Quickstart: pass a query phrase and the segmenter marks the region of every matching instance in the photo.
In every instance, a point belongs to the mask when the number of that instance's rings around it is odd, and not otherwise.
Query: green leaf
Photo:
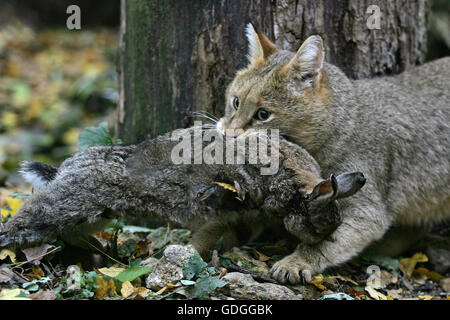
[[[138,226],[134,226],[128,225],[123,227],[123,232],[128,231],[132,233],[148,233],[153,231],[154,230],[147,228]]]
[[[86,129],[78,135],[78,147],[79,151],[83,151],[92,146],[99,145],[112,145],[113,143],[112,136],[108,130],[106,122],[102,122],[98,127],[91,127]]]
[[[181,282],[180,280],[181,284],[188,286],[195,285],[196,283],[195,281],[187,280],[181,280]]]
[[[207,263],[204,262],[198,253],[195,253],[183,267],[183,274],[185,279],[189,280],[193,279],[195,275],[199,275],[201,273],[206,269]]]
[[[23,288],[27,290],[32,292],[40,290],[39,289],[39,287],[35,280],[34,280],[31,282],[24,283],[22,284],[22,288]]]
[[[132,281],[141,276],[148,273],[152,270],[152,268],[140,266],[133,266],[123,271],[118,275],[115,278],[122,282],[128,281]]]
[[[217,277],[207,277],[201,279],[197,281],[194,287],[194,291],[196,295],[199,299],[206,299],[208,298],[210,293],[211,293],[218,288],[225,286],[227,284],[226,282],[221,280]]]

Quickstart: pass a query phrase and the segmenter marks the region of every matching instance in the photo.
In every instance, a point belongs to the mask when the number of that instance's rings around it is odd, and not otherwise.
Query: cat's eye
[[[233,107],[236,111],[239,107],[239,103],[240,104],[239,98],[235,97],[234,96],[233,103]]]
[[[254,116],[257,120],[265,121],[266,120],[270,117],[270,112],[262,108],[261,108],[259,109],[258,109]]]

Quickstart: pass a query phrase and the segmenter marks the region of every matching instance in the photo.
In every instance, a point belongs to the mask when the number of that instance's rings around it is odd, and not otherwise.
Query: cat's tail
[[[19,172],[26,181],[32,184],[33,187],[41,188],[45,186],[54,179],[58,171],[57,169],[47,164],[41,162],[35,161],[23,161],[21,164],[21,168]]]

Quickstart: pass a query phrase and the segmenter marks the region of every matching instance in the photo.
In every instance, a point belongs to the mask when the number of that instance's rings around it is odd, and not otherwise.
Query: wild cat
[[[271,270],[272,276],[281,282],[296,283],[302,279],[310,280],[312,275],[327,268],[344,262],[357,255],[370,245],[378,243],[391,228],[388,250],[390,254],[396,254],[408,246],[404,232],[396,232],[401,229],[425,229],[435,222],[450,217],[450,152],[450,76],[450,58],[443,58],[412,69],[396,76],[352,81],[337,67],[324,62],[323,42],[320,36],[310,36],[295,53],[279,49],[264,35],[256,32],[251,24],[246,28],[249,45],[249,63],[247,67],[239,71],[227,89],[225,114],[217,124],[217,129],[224,134],[240,135],[251,129],[279,129],[287,138],[303,147],[315,158],[325,175],[335,172],[362,171],[368,180],[364,189],[352,197],[340,201],[343,221],[333,234],[334,241],[326,240],[314,245],[299,244],[295,252],[275,264]],[[418,239],[407,234],[407,240]]]

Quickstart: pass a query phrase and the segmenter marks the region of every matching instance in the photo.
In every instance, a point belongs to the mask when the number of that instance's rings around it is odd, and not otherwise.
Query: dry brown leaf
[[[56,294],[51,290],[41,290],[37,292],[29,296],[33,300],[55,300],[56,298]]]
[[[40,261],[50,248],[51,249],[55,247],[55,246],[48,244],[47,244],[40,245],[42,246],[31,248],[24,249],[21,251],[25,254],[27,261],[31,261],[35,265],[39,265]]]
[[[127,299],[135,293],[135,289],[133,285],[132,285],[130,281],[127,281],[122,284],[121,293],[123,297]]]
[[[438,273],[433,271],[430,271],[426,268],[422,267],[414,270],[413,275],[414,277],[421,278],[430,279],[434,281],[437,281],[444,278],[445,277]]]

